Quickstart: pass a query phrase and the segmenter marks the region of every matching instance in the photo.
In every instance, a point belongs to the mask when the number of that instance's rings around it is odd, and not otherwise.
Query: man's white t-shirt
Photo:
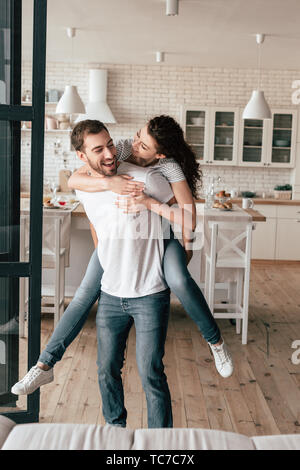
[[[96,231],[98,239],[98,256],[104,272],[101,283],[101,290],[110,295],[124,298],[141,297],[165,290],[167,286],[163,277],[162,262],[164,251],[161,217],[150,211],[144,210],[137,214],[126,214],[114,204],[118,197],[124,197],[110,191],[89,193],[76,190],[77,196],[83,205],[89,219]],[[163,203],[170,201],[174,195],[169,184],[161,173],[154,167],[141,167],[125,162],[121,162],[116,173],[132,175],[135,180],[144,182],[146,194],[155,198]]]

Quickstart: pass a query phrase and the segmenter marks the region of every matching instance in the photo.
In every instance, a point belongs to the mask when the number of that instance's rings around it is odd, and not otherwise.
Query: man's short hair
[[[91,120],[87,119],[79,122],[74,128],[71,135],[71,143],[76,151],[80,151],[84,149],[84,140],[87,135],[92,134],[97,134],[104,130],[108,132],[106,126],[101,122],[97,120]]]

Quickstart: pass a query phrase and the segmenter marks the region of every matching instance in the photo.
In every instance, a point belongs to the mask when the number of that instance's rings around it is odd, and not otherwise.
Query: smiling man
[[[100,175],[105,176],[112,176],[116,174],[117,170],[116,149],[106,127],[101,123],[98,124],[97,121],[86,120],[79,123],[74,129],[72,133],[72,142],[79,158],[90,166],[90,171],[94,171],[98,177]],[[101,129],[99,133],[94,133],[100,129]]]
[[[102,400],[104,418],[108,424],[125,427],[127,414],[124,404],[124,395],[121,374],[127,337],[134,322],[136,331],[136,355],[138,368],[147,400],[148,418],[148,428],[172,427],[171,399],[163,364],[164,348],[168,323],[170,300],[170,292],[165,282],[162,269],[163,248],[163,238],[161,220],[158,214],[143,210],[138,215],[124,213],[116,206],[117,194],[110,191],[92,193],[77,191],[78,197],[84,206],[86,213],[96,232],[98,240],[98,255],[104,272],[102,276],[100,297],[97,316],[98,362],[98,377]],[[80,159],[87,164],[90,173],[105,176],[112,176],[119,172],[133,176],[145,185],[145,193],[151,196],[155,190],[156,198],[163,203],[173,200],[173,193],[165,178],[151,167],[143,168],[123,161],[117,166],[115,146],[105,126],[98,121],[85,120],[77,124],[72,133],[72,143]],[[136,221],[138,216],[140,227],[147,226],[147,237],[136,237]]]

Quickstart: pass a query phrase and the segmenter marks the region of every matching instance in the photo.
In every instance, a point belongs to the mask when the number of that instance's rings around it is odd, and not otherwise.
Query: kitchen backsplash
[[[108,102],[117,121],[115,125],[107,125],[114,139],[131,137],[150,117],[160,114],[168,114],[180,121],[181,105],[217,105],[244,106],[250,96],[257,79],[257,70],[190,67],[176,67],[164,65],[143,66],[139,65],[95,64],[74,64],[55,62],[47,63],[46,90],[54,89],[63,90],[66,84],[76,85],[83,101],[87,103],[88,93],[88,69],[97,67],[108,69]],[[289,183],[292,179],[293,170],[286,169],[231,167],[215,166],[211,167],[203,166],[204,179],[213,176],[221,176],[220,188],[226,189],[251,190],[260,193],[271,193],[275,185]],[[69,134],[61,132],[47,132],[45,142],[45,180],[54,180],[58,183],[58,173],[60,169],[67,168],[72,170],[82,165],[70,148]],[[271,107],[285,107],[289,109],[296,108],[291,102],[292,90],[292,82],[300,78],[300,71],[290,71],[270,70],[263,72],[261,82],[267,99]],[[22,131],[22,191],[28,191],[30,184],[30,132]],[[22,91],[30,89],[31,79],[31,63],[23,63]]]

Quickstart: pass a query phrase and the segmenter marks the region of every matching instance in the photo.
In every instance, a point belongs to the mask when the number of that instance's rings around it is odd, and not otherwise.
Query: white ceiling
[[[47,61],[56,61],[92,63],[149,64],[155,65],[155,51],[165,51],[165,65],[241,68],[255,68],[257,64],[257,54],[255,33],[261,32],[267,34],[262,52],[262,60],[263,68],[283,69],[300,69],[300,0],[179,0],[179,17],[169,17],[165,15],[165,0],[48,0]],[[30,45],[32,8],[32,0],[23,0],[24,7],[24,59],[30,59],[31,49]],[[73,55],[72,52],[72,40],[67,37],[66,27],[75,27],[77,32],[73,42]]]

